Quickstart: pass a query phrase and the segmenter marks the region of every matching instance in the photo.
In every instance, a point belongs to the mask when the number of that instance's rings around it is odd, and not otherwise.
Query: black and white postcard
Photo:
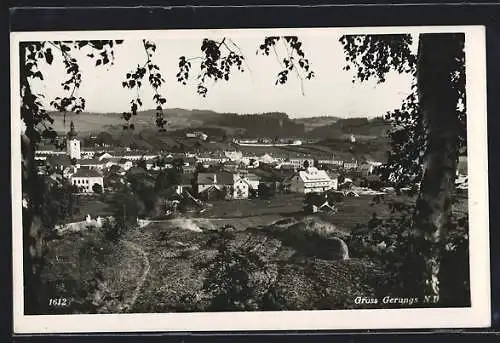
[[[484,327],[490,325],[490,303],[485,31],[481,26],[419,27],[28,32],[11,33],[11,101],[14,327],[15,333],[288,330],[325,330]]]

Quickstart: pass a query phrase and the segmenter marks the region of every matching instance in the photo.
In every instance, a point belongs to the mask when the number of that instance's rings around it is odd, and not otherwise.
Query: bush
[[[211,300],[206,311],[232,311],[237,310],[250,311],[275,309],[269,293],[278,275],[277,266],[269,260],[266,253],[261,251],[252,244],[250,246],[236,247],[232,246],[230,242],[234,236],[225,230],[221,230],[219,238],[213,240],[218,242],[218,253],[214,259],[207,264],[207,276],[203,285],[203,291],[210,296]]]
[[[103,189],[101,185],[97,183],[94,183],[92,187],[93,192],[99,194],[103,192]]]

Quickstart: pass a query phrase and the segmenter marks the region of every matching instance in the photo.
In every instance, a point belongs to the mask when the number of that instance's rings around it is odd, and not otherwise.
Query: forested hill
[[[384,135],[388,125],[382,118],[369,119],[365,118],[355,118],[343,119],[331,116],[292,119],[285,113],[275,112],[252,114],[220,113],[208,110],[191,110],[174,108],[165,110],[164,115],[168,122],[167,128],[169,131],[186,129],[207,128],[216,128],[224,130],[229,135],[236,134],[245,137],[298,137],[327,138],[344,136],[350,134],[379,137]],[[79,114],[67,114],[66,124],[63,123],[63,115],[59,113],[50,113],[55,120],[54,127],[58,132],[65,132],[69,130],[69,122],[73,119],[77,131],[81,133],[96,133],[104,131],[121,131],[124,122],[120,113],[91,113],[87,112]],[[155,110],[147,110],[139,112],[132,120],[136,132],[155,127]]]

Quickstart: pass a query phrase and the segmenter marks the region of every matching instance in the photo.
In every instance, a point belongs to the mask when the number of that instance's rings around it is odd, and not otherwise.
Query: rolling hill
[[[190,110],[174,108],[165,110],[164,115],[168,122],[167,127],[169,132],[179,130],[193,129],[214,130],[218,132],[224,131],[227,136],[267,137],[272,138],[277,137],[307,137],[323,139],[343,137],[352,134],[376,138],[383,136],[389,125],[381,118],[370,119],[364,118],[354,118],[344,119],[336,117],[316,117],[292,119],[285,113],[276,112],[257,114],[220,113],[207,110]],[[107,131],[114,135],[122,133],[124,121],[119,113],[86,113],[67,115],[66,122],[64,122],[62,113],[50,113],[54,120],[54,129],[58,132],[62,133],[69,130],[70,120],[74,121],[77,131],[83,134],[97,133]],[[138,112],[137,116],[133,117],[131,121],[135,126],[135,132],[155,129],[155,110],[147,110]]]

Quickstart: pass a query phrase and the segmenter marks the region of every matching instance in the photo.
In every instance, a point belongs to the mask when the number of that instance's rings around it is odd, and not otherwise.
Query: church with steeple
[[[75,130],[74,124],[72,120],[71,122],[70,126],[70,130],[67,135],[66,149],[68,156],[69,154],[70,159],[75,159],[80,160],[81,158],[81,154],[80,141]]]

